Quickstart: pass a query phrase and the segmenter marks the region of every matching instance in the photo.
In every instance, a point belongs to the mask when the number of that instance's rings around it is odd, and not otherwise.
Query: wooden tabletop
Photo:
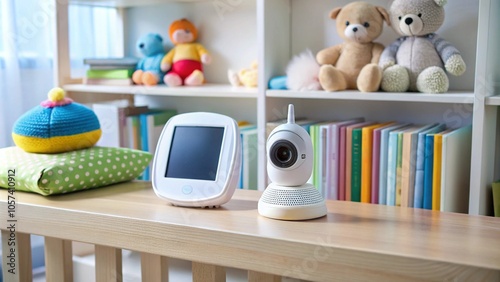
[[[232,200],[218,209],[183,208],[171,206],[154,194],[150,183],[137,181],[65,195],[45,197],[35,194],[16,192],[17,205],[16,209],[17,231],[145,252],[194,261],[234,267],[309,280],[331,281],[336,280],[442,280],[457,278],[470,281],[500,281],[500,218],[436,212],[426,210],[328,200],[328,216],[319,219],[295,222],[273,220],[258,215],[257,207],[260,191],[237,190]],[[7,223],[7,190],[1,190],[0,198],[0,222]],[[0,224],[1,228],[5,229],[6,224]]]

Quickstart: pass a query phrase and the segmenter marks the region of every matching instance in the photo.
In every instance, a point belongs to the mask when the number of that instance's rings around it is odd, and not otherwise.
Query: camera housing
[[[279,126],[272,131],[268,139],[266,147],[267,157],[267,172],[272,183],[283,186],[299,186],[305,184],[311,176],[313,167],[313,152],[311,139],[307,131],[297,124],[288,122]]]
[[[290,104],[288,110],[288,118],[287,123],[279,126],[272,131],[267,141],[266,147],[267,159],[267,170],[269,178],[272,181],[262,195],[258,203],[258,210],[260,215],[270,218],[284,220],[303,220],[317,218],[326,215],[327,211],[325,202],[320,192],[311,184],[307,182],[312,174],[313,164],[313,151],[311,138],[305,129],[295,123],[294,106]]]

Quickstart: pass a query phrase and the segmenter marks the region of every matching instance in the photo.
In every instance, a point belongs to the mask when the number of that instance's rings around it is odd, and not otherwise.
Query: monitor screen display
[[[216,178],[224,132],[224,127],[194,126],[176,126],[173,133],[171,147],[169,154],[165,177],[190,179],[207,180],[214,181]]]

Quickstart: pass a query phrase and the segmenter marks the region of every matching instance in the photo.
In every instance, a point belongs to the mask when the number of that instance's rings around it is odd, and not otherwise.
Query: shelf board
[[[369,101],[391,101],[414,102],[448,103],[469,104],[473,104],[474,100],[474,96],[473,92],[462,91],[450,92],[442,94],[410,93],[391,93],[377,92],[365,93],[357,91],[326,92],[324,91],[301,91],[279,90],[268,90],[266,96],[268,97],[291,98],[320,99],[354,100]]]
[[[485,104],[487,105],[496,106],[500,106],[500,95],[496,96],[486,97],[485,100]]]
[[[79,5],[95,6],[106,7],[119,7],[123,8],[148,5],[177,2],[179,3],[186,2],[205,2],[209,0],[143,0],[139,1],[135,0],[70,0],[69,3]]]
[[[168,87],[164,85],[152,86],[142,86],[138,85],[128,86],[87,85],[83,84],[69,84],[62,87],[67,91],[76,92],[98,93],[119,94],[152,95],[163,96],[197,97],[242,98],[257,98],[257,89],[255,88],[235,87],[223,84],[207,84],[202,86],[194,87],[182,86],[184,87]]]

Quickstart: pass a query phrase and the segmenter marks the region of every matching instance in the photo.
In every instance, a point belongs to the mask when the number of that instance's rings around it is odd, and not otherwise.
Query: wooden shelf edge
[[[357,91],[327,92],[323,91],[300,91],[278,90],[267,90],[266,95],[267,97],[280,98],[292,98],[315,99],[325,99],[348,100],[373,101],[384,101],[407,102],[445,103],[468,104],[473,104],[474,100],[474,93],[465,91],[450,92],[442,94],[410,93],[390,93],[378,92],[364,93]]]
[[[72,92],[103,93],[114,94],[152,95],[150,96],[168,96],[191,97],[207,97],[230,98],[257,98],[257,89],[254,89],[242,87],[235,87],[223,84],[209,84],[197,87],[181,87],[171,88],[163,85],[157,86],[141,86],[137,85],[129,86],[116,86],[96,85],[74,84],[69,84],[62,87],[67,91]]]

